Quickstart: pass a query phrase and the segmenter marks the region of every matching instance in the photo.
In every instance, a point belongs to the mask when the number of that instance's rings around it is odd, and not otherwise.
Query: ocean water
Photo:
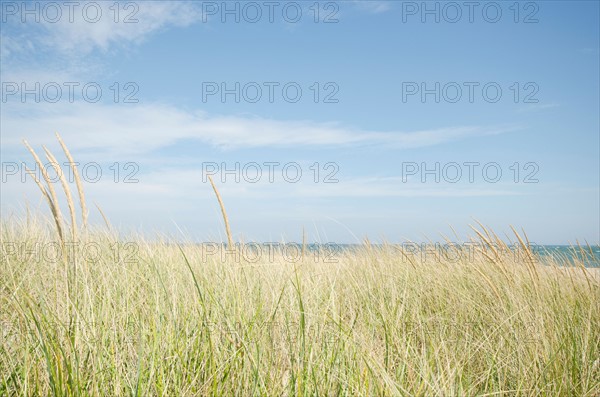
[[[543,245],[529,244],[530,251],[534,253],[533,258],[518,245],[508,246],[495,246],[493,251],[489,246],[478,243],[425,243],[379,244],[371,243],[369,248],[375,251],[384,249],[387,253],[397,251],[399,260],[409,262],[406,253],[412,253],[410,261],[423,263],[440,256],[450,263],[455,263],[479,259],[477,252],[483,250],[493,258],[497,253],[502,258],[511,257],[518,261],[533,261],[542,264],[549,264],[553,263],[560,266],[572,266],[578,263],[583,263],[585,267],[600,268],[600,245],[576,247],[564,245]],[[252,242],[240,244],[236,242],[237,250],[230,250],[225,243],[206,242],[196,244],[203,252],[203,257],[207,258],[211,256],[224,258],[242,256],[251,262],[273,259],[275,254],[281,254],[286,261],[294,263],[300,260],[303,254],[305,258],[312,258],[324,263],[333,263],[338,261],[338,256],[366,250],[364,244],[312,243],[303,246],[299,242],[277,243],[262,243]]]
[[[567,246],[563,245],[543,245],[535,247],[534,251],[543,259],[546,258],[553,258],[558,260],[563,259],[572,264],[576,259],[582,261],[586,267],[600,267],[600,246],[582,246],[582,248],[585,253],[578,247]]]
[[[577,262],[583,262],[584,266],[600,268],[600,246],[596,245],[590,246],[575,247],[566,245],[539,245],[531,244],[530,249],[538,257],[533,259],[543,264],[552,262],[566,266],[573,265]],[[462,257],[467,257],[481,247],[479,244],[455,243],[446,244],[442,243],[425,243],[421,244],[413,243],[406,243],[402,244],[371,244],[372,249],[381,249],[385,247],[389,249],[412,253],[422,259],[426,259],[428,255],[443,254],[457,261]],[[325,253],[324,258],[328,255],[332,257],[338,254],[347,253],[364,249],[364,244],[348,244],[324,243],[322,244],[307,244],[305,248],[308,253]],[[283,251],[292,256],[300,252],[302,244],[298,243],[287,243],[283,244],[259,244],[260,246]],[[509,246],[509,251],[505,248],[495,247],[502,255],[512,255],[516,258],[528,259],[527,255],[519,245]],[[489,246],[485,251],[491,253]]]

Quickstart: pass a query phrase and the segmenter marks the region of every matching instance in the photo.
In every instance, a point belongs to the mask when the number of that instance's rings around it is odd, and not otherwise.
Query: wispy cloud
[[[168,105],[155,104],[151,105],[97,104],[74,103],[39,105],[24,109],[22,104],[6,104],[3,114],[3,146],[20,145],[20,140],[26,137],[31,140],[46,144],[53,140],[52,133],[57,130],[72,144],[74,149],[91,149],[107,153],[138,154],[155,150],[174,144],[181,140],[194,140],[224,149],[232,149],[262,147],[328,147],[381,145],[396,149],[405,149],[435,145],[470,138],[505,133],[517,130],[519,126],[460,126],[412,131],[375,131],[349,127],[337,122],[321,123],[301,120],[295,121],[279,120],[259,117],[213,116],[201,111],[187,111]]]
[[[555,103],[549,103],[541,104],[543,103],[538,103],[536,104],[527,104],[518,108],[518,112],[530,112],[544,110],[556,108],[560,106],[559,104]]]
[[[356,0],[352,2],[358,9],[364,10],[370,13],[377,14],[385,12],[391,10],[391,1],[370,0],[368,1],[356,1]]]
[[[39,22],[32,21],[23,23],[17,18],[7,18],[10,33],[3,33],[2,40],[2,53],[3,57],[12,55],[18,52],[46,50],[60,51],[74,55],[85,55],[97,49],[107,51],[112,44],[121,46],[131,43],[140,43],[152,33],[171,26],[187,26],[200,19],[201,11],[199,6],[191,2],[141,2],[119,3],[119,14],[115,13],[115,2],[95,2],[94,10],[88,12],[92,18],[96,18],[95,7],[100,7],[100,16],[94,23],[83,18],[82,4],[72,13],[73,17],[70,21],[68,9],[62,10],[63,14],[59,21],[54,22],[42,17]]]

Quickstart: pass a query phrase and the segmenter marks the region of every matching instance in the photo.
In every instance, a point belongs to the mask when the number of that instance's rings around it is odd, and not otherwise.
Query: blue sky
[[[455,228],[463,238],[476,218],[501,234],[509,232],[509,224],[524,229],[537,244],[561,244],[584,240],[600,242],[599,5],[598,1],[476,2],[472,11],[462,2],[428,2],[425,7],[440,14],[425,13],[422,2],[351,1],[321,2],[273,2],[273,22],[266,2],[227,2],[226,8],[239,8],[239,22],[224,10],[224,2],[120,2],[77,3],[70,22],[67,7],[57,2],[61,17],[43,3],[2,1],[1,131],[3,172],[1,209],[3,218],[23,212],[25,201],[47,213],[33,180],[14,173],[8,164],[31,160],[20,140],[60,153],[53,132],[60,132],[78,162],[99,165],[103,175],[96,183],[90,175],[85,187],[89,201],[98,203],[111,220],[123,230],[181,235],[201,240],[219,240],[224,238],[219,209],[209,184],[202,177],[203,167],[240,164],[240,179],[218,172],[214,176],[226,204],[235,238],[264,241],[298,241],[304,227],[311,241],[355,242],[367,235],[372,240],[435,240]],[[206,94],[210,87],[234,89],[239,82],[239,104],[234,95]],[[250,163],[258,163],[264,171],[256,184],[252,172]],[[39,82],[40,99],[22,93],[23,87],[34,91]],[[276,162],[273,183],[268,179],[268,162]],[[102,95],[93,103],[94,87],[101,87]],[[438,172],[423,175],[423,166],[433,170],[439,162]],[[474,163],[472,183],[465,163]],[[131,171],[138,183],[123,183]],[[298,182],[291,182],[297,168],[303,172]],[[291,164],[291,174],[281,175],[284,164]],[[436,91],[440,94],[419,95],[422,88]],[[92,208],[91,220],[101,222],[99,214]],[[97,5],[103,14],[92,22]],[[66,83],[74,84],[72,101]],[[91,85],[86,98],[81,87]],[[297,86],[303,94],[294,102]],[[263,15],[252,23],[258,9]],[[255,100],[258,85],[263,95]],[[62,86],[58,99],[53,90]]]

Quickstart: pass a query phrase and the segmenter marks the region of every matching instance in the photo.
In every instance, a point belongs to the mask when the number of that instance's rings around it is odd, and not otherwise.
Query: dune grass
[[[364,246],[351,252],[339,252],[333,257],[311,253],[296,261],[285,260],[281,252],[259,257],[208,254],[204,246],[189,244],[148,243],[135,238],[129,246],[107,232],[90,232],[87,240],[71,246],[64,256],[50,231],[38,224],[21,225],[3,224],[0,275],[0,321],[2,328],[0,348],[0,395],[414,395],[428,396],[501,395],[596,396],[600,394],[600,277],[595,269],[527,263],[513,255],[493,256],[491,249],[451,262],[439,254],[423,261],[415,252],[402,252],[394,246]]]
[[[173,396],[219,395],[226,396],[382,395],[425,396],[600,396],[600,275],[597,269],[586,269],[581,260],[571,264],[562,258],[541,258],[528,247],[527,238],[514,231],[518,249],[513,251],[490,231],[478,225],[468,251],[458,246],[455,253],[424,248],[417,251],[388,244],[377,246],[366,242],[358,248],[334,253],[311,250],[303,243],[298,257],[277,249],[253,255],[232,244],[216,246],[118,237],[114,231],[71,226],[72,234],[64,233],[56,196],[36,180],[52,211],[51,220],[40,216],[2,220],[0,278],[0,396],[84,395]],[[590,255],[586,248],[577,248],[583,257]],[[72,201],[68,209],[74,222]]]

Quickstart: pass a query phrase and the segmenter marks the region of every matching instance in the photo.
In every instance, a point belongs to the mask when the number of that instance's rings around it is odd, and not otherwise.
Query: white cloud
[[[526,104],[517,109],[518,112],[529,112],[538,111],[560,107],[560,105],[556,103],[544,103],[546,104],[538,103],[534,103],[530,104]]]
[[[4,59],[19,53],[28,52],[33,52],[35,48],[31,40],[30,40],[25,37],[13,37],[3,33],[0,33],[0,56]]]
[[[136,11],[132,7],[126,11],[121,10],[118,24],[114,20],[114,14],[107,8],[114,3],[110,3],[102,3],[103,14],[111,17],[103,17],[96,23],[90,23],[80,19],[73,23],[64,22],[51,26],[46,26],[50,35],[48,39],[48,44],[53,47],[68,51],[75,50],[80,51],[97,47],[103,50],[107,50],[111,44],[128,42],[139,43],[151,33],[168,26],[186,26],[197,20],[201,15],[197,7],[191,3],[179,2],[141,2],[131,3],[140,9],[132,17],[138,22],[126,23],[122,21],[130,12]]]
[[[404,183],[400,177],[341,178],[338,183],[314,183],[312,176],[307,173],[296,183],[287,182],[278,174],[272,183],[264,174],[257,184],[244,181],[236,183],[231,176],[225,183],[217,179],[221,195],[229,201],[235,200],[238,206],[241,199],[244,208],[250,208],[257,203],[292,203],[296,205],[312,200],[324,199],[332,203],[345,198],[364,199],[407,198],[455,198],[478,197],[519,196],[525,193],[506,183],[499,186],[483,183],[456,186],[442,183],[434,186],[417,182],[413,183]],[[136,175],[139,183],[123,183],[122,178],[118,182],[113,181],[114,174],[107,168],[98,183],[84,179],[84,189],[88,202],[98,202],[101,207],[122,213],[133,212],[140,214],[152,213],[158,210],[181,214],[187,211],[197,211],[200,218],[216,210],[214,203],[214,194],[210,185],[202,180],[201,167],[196,168],[173,166]],[[25,198],[33,204],[39,200],[40,194],[32,179],[28,177],[22,182],[20,174],[3,176],[2,191],[3,211],[18,208]],[[61,204],[65,204],[61,188],[57,187]],[[368,210],[371,215],[378,214],[380,210],[376,207]],[[63,157],[57,151],[59,162]],[[72,182],[72,192],[76,189]]]
[[[138,44],[151,34],[161,29],[171,26],[181,27],[188,26],[201,18],[201,11],[197,4],[190,2],[146,1],[119,3],[119,11],[116,15],[115,2],[83,2],[75,5],[71,12],[67,6],[60,6],[62,16],[56,21],[52,23],[55,13],[54,9],[48,18],[43,12],[39,23],[30,18],[24,23],[20,23],[20,14],[12,15],[8,19],[9,24],[13,29],[10,34],[2,34],[2,56],[8,56],[18,52],[46,49],[77,55],[85,55],[97,49],[106,51],[113,45],[122,45],[130,43]],[[89,7],[83,12],[85,5],[94,5]],[[97,15],[96,6],[101,11]]]
[[[73,149],[93,149],[99,153],[142,154],[174,144],[183,139],[194,140],[225,149],[264,147],[282,148],[303,146],[310,147],[330,147],[380,145],[398,149],[406,149],[436,145],[473,137],[504,133],[517,130],[517,126],[497,126],[493,127],[461,126],[413,131],[374,131],[348,127],[336,122],[322,123],[301,120],[286,121],[256,117],[224,116],[212,116],[200,111],[185,111],[169,105],[99,104],[80,103],[50,104],[7,104],[3,108],[2,142],[5,148],[16,145],[24,138],[39,144],[48,144],[54,141],[53,133],[58,131]]]
[[[391,2],[389,1],[370,0],[368,1],[363,0],[359,0],[352,3],[359,8],[366,11],[370,13],[377,14],[391,10]]]
[[[484,183],[474,186],[454,186],[448,183],[442,183],[433,187],[429,184],[419,183],[404,183],[401,177],[389,177],[387,178],[357,178],[334,184],[309,184],[299,185],[294,192],[294,196],[309,197],[354,197],[358,198],[377,197],[463,197],[508,196],[522,194],[511,188],[498,188]]]

